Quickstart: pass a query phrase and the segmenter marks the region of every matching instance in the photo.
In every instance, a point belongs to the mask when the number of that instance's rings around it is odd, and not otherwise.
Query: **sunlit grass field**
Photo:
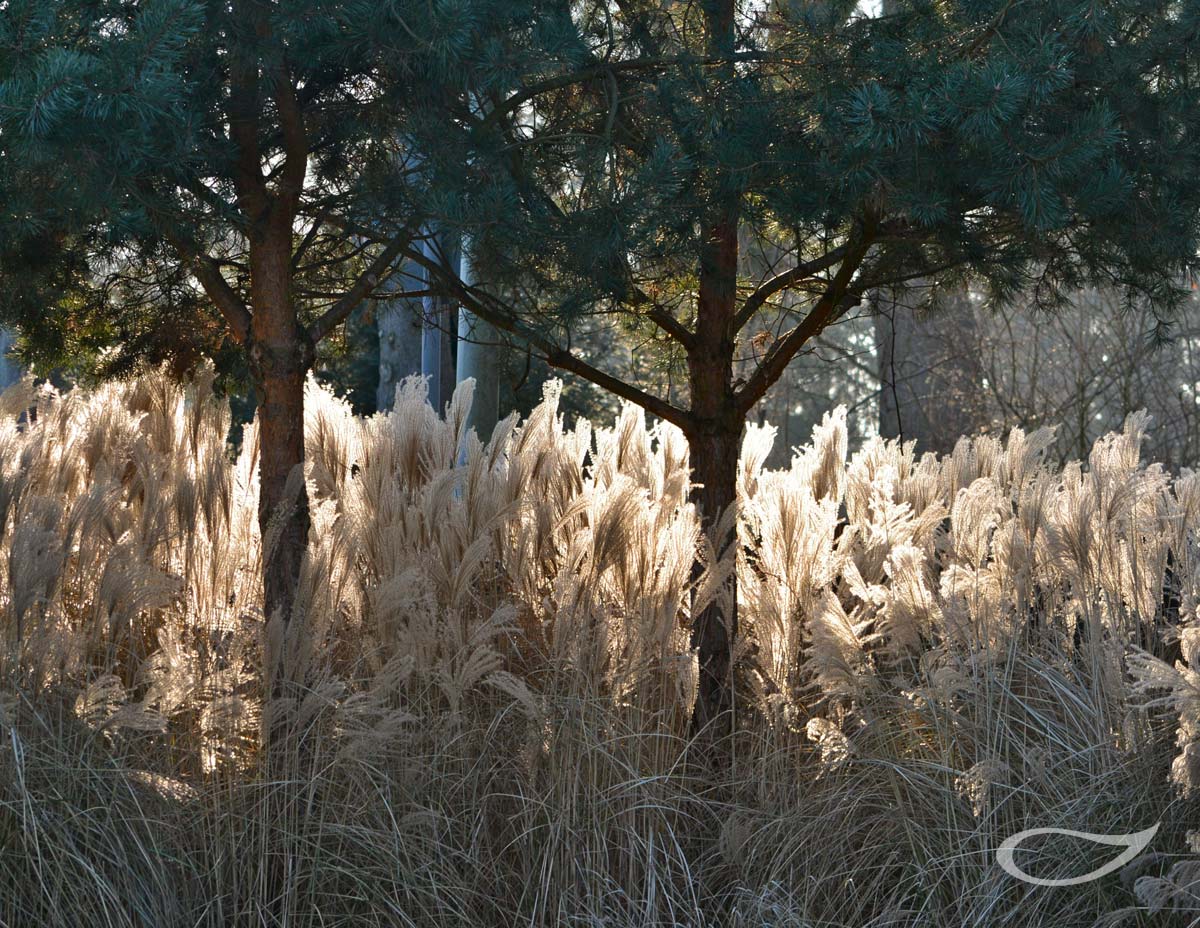
[[[1043,459],[1050,433],[965,440],[944,460],[876,439],[848,457],[844,412],[831,413],[785,471],[763,470],[773,431],[753,428],[743,448],[736,548],[711,551],[692,506],[683,436],[627,407],[615,424],[563,428],[553,385],[528,421],[505,421],[486,447],[464,429],[469,387],[439,417],[416,381],[403,386],[394,411],[363,420],[315,385],[308,392],[307,477],[314,524],[297,621],[264,623],[258,585],[260,556],[253,424],[230,451],[230,411],[205,378],[185,385],[155,374],[61,395],[23,383],[0,400],[0,925],[9,926],[788,926],[994,926],[1189,925],[1200,913],[1200,856],[1191,852],[1200,769],[1200,478],[1139,461],[1143,418],[1097,443],[1087,462],[1053,470]],[[1012,833],[1041,826],[1123,835],[1163,822],[1150,848],[1120,872],[1082,885],[1050,889],[1021,882],[997,866],[996,849]],[[697,666],[689,647],[689,618],[712,601],[727,602],[738,577],[737,727],[728,744],[688,742]],[[1021,864],[1047,880],[1086,873],[1115,852],[1066,839],[1029,845]],[[264,708],[263,644],[278,649],[303,696]],[[265,712],[286,715],[290,756],[267,772],[261,738]]]

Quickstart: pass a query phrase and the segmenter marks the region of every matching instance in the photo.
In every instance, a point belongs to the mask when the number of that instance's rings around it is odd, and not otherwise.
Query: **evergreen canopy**
[[[0,276],[7,284],[2,316],[21,325],[33,358],[85,367],[102,349],[107,370],[181,354],[184,361],[231,345],[254,307],[250,243],[272,206],[292,216],[292,294],[300,320],[322,336],[385,277],[392,261],[372,262],[386,246],[406,242],[418,225],[409,189],[415,175],[404,128],[415,115],[442,114],[442,101],[462,94],[468,74],[477,83],[495,51],[484,36],[504,35],[528,22],[530,11],[522,4],[477,0],[465,3],[260,0],[6,0],[0,7]]]
[[[840,307],[882,285],[922,277],[955,286],[968,275],[998,301],[1025,290],[1046,307],[1090,281],[1149,297],[1168,319],[1186,272],[1196,265],[1199,148],[1194,50],[1200,5],[1149,0],[889,2],[886,15],[868,15],[847,2],[596,2],[576,3],[540,25],[543,48],[532,71],[512,74],[509,93],[479,92],[472,118],[456,120],[457,135],[421,139],[438,173],[432,209],[471,237],[491,285],[481,310],[503,325],[566,347],[572,326],[585,314],[628,314],[676,350],[698,323],[699,297],[719,224],[740,229],[742,239],[725,243],[744,256],[736,271],[735,332],[779,298],[803,312],[829,293]],[[743,260],[748,242],[766,243],[773,266],[755,280]]]
[[[471,88],[472,111],[455,119],[453,133],[419,135],[437,200],[426,208],[468,238],[486,287],[457,280],[453,267],[429,265],[439,282],[489,323],[538,348],[553,365],[576,373],[682,427],[691,447],[696,500],[711,527],[734,503],[740,439],[747,416],[796,354],[868,293],[921,278],[944,287],[972,279],[998,301],[1025,290],[1047,307],[1086,281],[1110,285],[1151,301],[1166,319],[1197,260],[1199,146],[1195,56],[1200,3],[1151,0],[891,0],[874,16],[850,2],[586,0],[549,6],[535,33],[544,50],[529,70],[509,69],[507,89]],[[572,350],[581,325],[621,325],[684,372],[685,389],[665,395],[613,375],[601,359]],[[702,671],[696,723],[703,725],[730,708],[737,597],[731,595],[721,615],[713,606],[693,620]]]

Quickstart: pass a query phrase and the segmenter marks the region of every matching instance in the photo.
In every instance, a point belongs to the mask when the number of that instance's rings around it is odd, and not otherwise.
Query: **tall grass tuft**
[[[0,926],[394,925],[819,926],[1187,925],[1199,915],[1194,790],[1200,783],[1200,475],[1172,476],[1139,460],[1145,417],[1098,441],[1086,463],[1049,466],[1050,431],[966,440],[941,459],[880,439],[848,457],[844,411],[830,413],[784,471],[763,469],[775,434],[764,426],[747,434],[739,477],[739,543],[720,558],[703,546],[682,435],[627,406],[609,427],[563,426],[555,384],[526,421],[506,420],[486,445],[466,429],[469,385],[436,414],[419,379],[402,384],[393,411],[364,419],[317,385],[309,387],[306,443],[313,530],[302,578],[301,618],[286,626],[263,623],[256,514],[256,426],[247,426],[235,456],[226,445],[231,415],[205,375],[185,384],[154,374],[64,394],[22,383],[0,396]],[[687,737],[698,672],[688,642],[691,616],[739,579],[738,721],[728,766],[700,764]],[[1152,848],[1119,873],[1082,885],[1049,889],[1016,881],[995,862],[1000,842],[1029,827],[1126,834],[1163,822]],[[1023,866],[1044,879],[1069,878],[1095,868],[1110,851],[1055,838],[1024,851]],[[284,704],[263,702],[262,652],[269,641],[299,687]],[[291,767],[267,769],[260,735],[279,712],[296,737]]]

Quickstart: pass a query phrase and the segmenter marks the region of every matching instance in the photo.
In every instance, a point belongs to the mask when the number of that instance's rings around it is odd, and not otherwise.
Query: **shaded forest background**
[[[831,407],[846,405],[851,448],[874,435],[918,441],[918,451],[950,452],[961,437],[983,434],[1004,436],[1012,429],[1056,428],[1053,455],[1061,462],[1085,456],[1097,438],[1119,427],[1129,413],[1144,409],[1152,416],[1145,453],[1174,471],[1200,462],[1200,298],[1194,290],[1168,325],[1148,306],[1129,303],[1113,292],[1094,289],[1078,292],[1063,309],[1048,313],[1020,300],[1009,306],[986,307],[968,291],[932,296],[928,287],[917,286],[900,293],[878,293],[868,306],[841,319],[790,364],[777,389],[757,404],[756,419],[779,430],[769,466],[784,466]],[[362,414],[389,409],[401,379],[420,372],[420,302],[397,299],[367,303],[353,317],[343,339],[326,354],[319,376]],[[541,400],[542,384],[550,377],[563,377],[562,407],[567,417],[605,421],[619,410],[620,400],[577,377],[550,369],[537,355],[498,344],[501,411],[526,414]],[[661,369],[631,334],[612,327],[580,339],[585,350],[604,357],[625,380],[665,393],[681,372]]]

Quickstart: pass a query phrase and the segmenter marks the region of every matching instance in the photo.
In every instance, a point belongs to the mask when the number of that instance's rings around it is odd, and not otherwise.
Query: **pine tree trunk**
[[[692,644],[697,651],[699,666],[698,690],[692,721],[693,734],[705,732],[715,741],[727,736],[732,731],[734,709],[732,651],[738,628],[736,574],[726,604],[712,603],[693,619]],[[736,525],[720,537],[716,534],[721,519],[736,503],[736,478],[741,439],[741,425],[729,423],[722,427],[703,429],[688,435],[693,481],[692,501],[699,509],[703,527],[718,554],[725,552],[736,537]]]
[[[733,386],[737,297],[739,204],[737,197],[727,194],[715,200],[700,251],[695,336],[688,353],[691,422],[687,432],[694,486],[692,497],[700,512],[702,525],[719,557],[736,538],[736,527],[718,533],[722,518],[736,503],[737,466],[745,418],[736,401]],[[700,677],[691,729],[715,743],[733,731],[733,703],[732,652],[738,631],[736,574],[725,607],[715,602],[693,618],[692,642],[698,653]],[[712,54],[728,54],[732,49],[733,5],[727,0],[708,0],[705,11]],[[714,760],[724,758],[724,751],[710,752]]]
[[[262,730],[266,780],[273,786],[264,796],[263,820],[269,822],[261,877],[264,906],[274,924],[287,924],[297,905],[296,852],[292,836],[297,834],[302,789],[309,783],[308,764],[312,757],[310,736],[298,726],[295,708],[303,697],[305,684],[302,667],[292,666],[287,656],[298,652],[289,644],[292,636],[305,633],[303,616],[297,611],[300,574],[311,524],[304,478],[304,389],[308,363],[290,307],[275,305],[268,313],[260,303],[255,309],[255,337],[250,351],[259,399],[260,457],[259,461],[260,491],[258,519],[263,542],[262,555],[264,617]]]
[[[307,546],[310,518],[307,493],[303,475],[304,453],[304,393],[306,377],[314,359],[311,346],[296,317],[291,290],[290,251],[287,240],[282,234],[269,238],[251,253],[251,288],[253,312],[249,356],[259,400],[260,456],[259,526],[263,542],[263,589],[264,615],[267,623],[282,622],[285,626],[295,618],[301,567]],[[292,685],[292,669],[284,667],[276,635],[267,634],[268,653],[264,654],[268,696],[275,699]]]
[[[261,403],[259,409],[261,435],[259,524],[264,542],[263,584],[265,612],[268,619],[279,616],[287,623],[293,616],[301,563],[307,541],[309,516],[306,488],[301,478],[289,486],[289,478],[304,462],[303,432],[305,369],[297,352],[288,351],[283,360],[264,373],[259,384]]]

